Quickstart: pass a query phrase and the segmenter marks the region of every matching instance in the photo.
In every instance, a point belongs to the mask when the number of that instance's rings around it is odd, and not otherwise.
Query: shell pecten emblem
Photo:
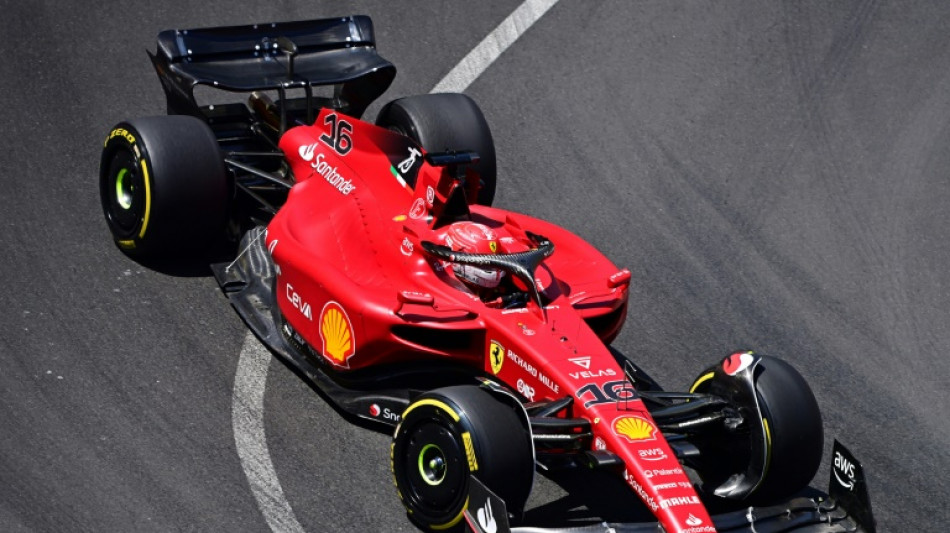
[[[651,440],[655,439],[656,428],[651,422],[643,418],[632,416],[623,416],[616,419],[613,424],[613,428],[616,433],[621,436],[632,442]]]
[[[329,361],[336,365],[348,368],[347,360],[355,354],[355,341],[351,322],[344,308],[338,303],[330,300],[323,308],[320,317],[320,334],[323,344],[322,353]]]

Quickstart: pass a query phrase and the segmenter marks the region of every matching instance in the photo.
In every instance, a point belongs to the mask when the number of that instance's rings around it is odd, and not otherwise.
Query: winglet
[[[829,495],[848,512],[849,516],[855,521],[862,530],[868,533],[876,533],[876,525],[871,510],[871,506],[864,472],[861,463],[855,459],[851,452],[835,439],[833,449],[833,461],[829,483]]]
[[[464,512],[464,518],[467,525],[466,531],[474,533],[511,533],[507,511],[504,501],[473,476],[470,481],[468,508]]]

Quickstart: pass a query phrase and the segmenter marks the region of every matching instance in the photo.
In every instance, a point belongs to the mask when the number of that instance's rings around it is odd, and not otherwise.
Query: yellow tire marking
[[[456,412],[445,403],[434,399],[423,399],[412,404],[403,414],[403,419],[405,419],[411,411],[418,407],[428,405],[433,406],[446,412],[450,415],[455,422],[460,422],[460,417]]]
[[[469,504],[469,499],[467,496],[466,500],[458,514],[458,515],[448,522],[443,524],[429,526],[434,530],[443,530],[448,529],[458,524],[463,517],[464,512],[467,508]]]
[[[470,470],[472,472],[478,471],[478,465],[476,456],[470,433],[468,432],[462,432],[462,438]]]
[[[145,213],[143,219],[143,224],[138,236],[140,239],[144,237],[148,225],[150,214],[150,206],[151,200],[148,170],[144,158],[140,162],[143,173],[145,188]]]
[[[710,372],[697,379],[692,386],[688,392],[693,393],[698,389],[700,385],[713,378],[715,372]]]

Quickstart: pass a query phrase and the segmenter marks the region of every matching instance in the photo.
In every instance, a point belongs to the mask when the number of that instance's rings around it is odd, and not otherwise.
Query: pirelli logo
[[[478,470],[478,466],[473,444],[469,432],[463,432],[462,437],[463,441],[469,466],[471,472],[474,472]]]

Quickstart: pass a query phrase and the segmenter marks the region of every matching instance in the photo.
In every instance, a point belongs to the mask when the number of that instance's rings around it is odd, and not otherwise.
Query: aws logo
[[[334,301],[328,301],[320,313],[320,334],[322,341],[322,354],[332,363],[345,368],[349,368],[347,360],[355,354],[355,341],[352,324],[346,312],[340,304]]]

